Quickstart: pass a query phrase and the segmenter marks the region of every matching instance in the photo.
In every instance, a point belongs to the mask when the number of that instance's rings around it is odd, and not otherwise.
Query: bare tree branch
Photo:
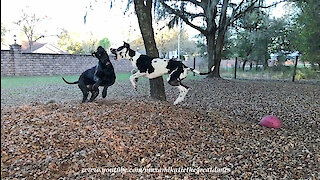
[[[171,13],[174,14],[182,19],[183,19],[184,22],[188,25],[204,34],[206,34],[206,30],[202,29],[202,28],[191,23],[188,18],[183,15],[183,14],[184,13],[179,10],[174,9],[172,8],[163,1],[165,0],[160,0],[161,4]]]
[[[282,0],[277,2],[276,2],[268,6],[258,6],[254,8],[269,8],[277,5],[284,2],[288,2],[288,0]]]
[[[255,4],[259,1],[257,0],[256,0],[252,2],[245,10],[234,15],[235,16],[231,19],[230,24],[244,16],[247,12],[254,9],[263,8],[269,8],[277,5],[278,4],[289,1],[287,0],[281,0],[270,5],[266,6],[255,6]],[[242,7],[239,7],[242,5],[244,0],[238,5],[238,6],[235,10],[237,11],[238,10]]]
[[[201,2],[200,2],[196,0],[182,0],[180,1],[190,2],[198,6],[201,6]]]
[[[237,9],[234,9],[235,12],[239,10],[239,9],[245,1],[246,0],[242,0],[240,4],[235,8]]]
[[[197,17],[205,17],[205,14],[204,13],[200,13],[196,14],[184,11],[183,10],[183,15],[184,13],[187,17],[188,16],[192,19],[196,18]]]
[[[245,10],[241,11],[238,13],[234,15],[233,19],[230,20],[229,24],[231,24],[235,21],[239,19],[244,16],[247,12],[253,9],[254,9],[254,5],[258,2],[258,0],[254,0]],[[239,9],[242,7],[239,7],[240,5],[236,8]]]

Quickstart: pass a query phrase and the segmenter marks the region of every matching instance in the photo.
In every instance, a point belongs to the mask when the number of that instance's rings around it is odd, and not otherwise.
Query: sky
[[[120,45],[124,41],[129,41],[140,35],[140,31],[135,13],[130,13],[124,14],[126,3],[121,3],[121,1],[115,2],[110,10],[110,4],[105,0],[99,0],[96,2],[93,0],[1,0],[1,23],[4,23],[8,31],[6,34],[6,43],[11,45],[14,41],[12,36],[16,35],[17,43],[21,43],[22,40],[26,40],[26,36],[21,33],[21,28],[13,23],[19,20],[23,11],[35,13],[37,17],[47,17],[43,22],[36,27],[38,34],[43,34],[46,36],[38,42],[52,42],[56,41],[56,35],[60,32],[62,28],[66,29],[80,41],[94,37],[99,40],[106,37],[111,41],[112,45]],[[283,13],[281,4],[277,9],[274,10],[275,16],[279,18]],[[198,33],[195,29],[189,28],[188,30],[189,34],[194,35]],[[88,14],[86,24],[84,24],[84,17],[87,11]],[[89,10],[90,2],[93,2],[92,5],[93,10]]]
[[[12,37],[16,34],[18,43],[26,37],[21,33],[21,28],[13,23],[20,19],[22,14],[22,10],[35,13],[38,18],[47,17],[36,27],[38,34],[43,34],[46,36],[41,41],[52,41],[56,35],[60,32],[62,28],[66,29],[71,33],[76,34],[76,37],[83,40],[92,37],[92,35],[99,40],[105,37],[109,38],[110,41],[116,44],[137,35],[139,32],[137,19],[135,15],[131,13],[124,15],[124,12],[126,5],[118,6],[113,5],[113,9],[110,9],[110,4],[108,4],[104,1],[98,1],[97,3],[93,3],[93,10],[89,10],[87,8],[90,4],[90,0],[1,0],[1,23],[4,23],[6,27],[10,32],[7,33],[7,43],[10,44],[14,42]],[[86,24],[84,24],[84,15],[88,12],[87,17]]]

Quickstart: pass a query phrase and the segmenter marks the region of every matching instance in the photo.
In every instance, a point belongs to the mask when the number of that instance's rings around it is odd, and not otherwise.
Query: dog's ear
[[[126,48],[130,48],[130,45],[127,43],[125,41],[123,46]]]

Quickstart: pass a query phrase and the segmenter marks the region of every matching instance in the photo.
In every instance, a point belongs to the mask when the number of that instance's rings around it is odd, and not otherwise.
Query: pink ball
[[[262,119],[259,123],[259,125],[260,125],[271,128],[280,128],[282,127],[282,123],[281,120],[277,117],[273,115],[270,115],[266,116],[263,118]]]

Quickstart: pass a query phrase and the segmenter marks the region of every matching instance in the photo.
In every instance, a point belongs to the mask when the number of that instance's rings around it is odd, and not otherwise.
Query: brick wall
[[[52,54],[30,53],[21,53],[21,45],[15,44],[10,46],[10,50],[1,50],[1,76],[28,76],[51,75],[67,75],[80,74],[84,71],[98,64],[98,59],[89,55],[82,55],[60,54]],[[123,60],[115,61],[113,56],[111,54],[110,59],[115,69],[115,73],[129,73],[133,68],[129,60]],[[206,71],[207,65],[205,58],[196,57],[196,69]],[[189,60],[182,62],[189,67],[193,67],[193,58],[189,58]]]
[[[21,46],[16,44],[10,46],[10,50],[1,50],[1,76],[27,76],[50,75],[64,75],[81,74],[85,70],[94,66],[98,64],[98,59],[89,55],[81,55],[59,54],[21,53]],[[123,60],[115,62],[113,57],[110,56],[110,59],[115,69],[116,73],[126,73],[130,72],[133,68],[129,61]]]

